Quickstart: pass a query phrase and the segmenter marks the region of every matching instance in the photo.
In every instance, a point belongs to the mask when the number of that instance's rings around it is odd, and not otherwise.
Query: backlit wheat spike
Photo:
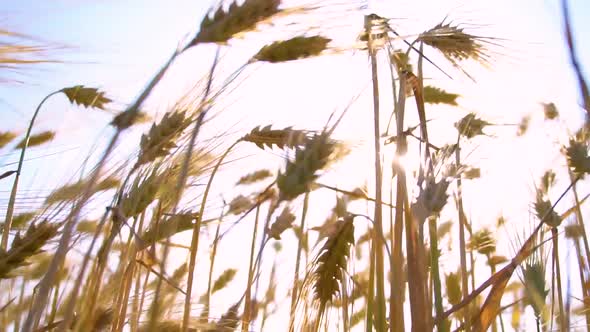
[[[89,88],[82,85],[76,85],[76,86],[65,88],[61,90],[67,97],[72,104],[83,105],[81,106],[104,110],[104,104],[109,104],[112,100],[106,97],[104,92],[102,92],[95,88]]]
[[[412,204],[412,209],[414,214],[418,220],[424,220],[433,215],[439,215],[446,204],[448,199],[448,195],[446,192],[450,183],[444,179],[437,182],[431,177],[427,179],[425,187],[420,193],[418,197],[416,203]]]
[[[464,136],[469,139],[479,135],[485,135],[483,129],[487,126],[492,124],[484,120],[478,119],[475,113],[469,113],[458,122],[455,124],[455,128],[458,130],[460,135]]]
[[[221,6],[217,9],[212,17],[206,15],[202,21],[200,26],[200,30],[188,47],[194,46],[200,43],[224,43],[238,34],[254,29],[257,24],[268,19],[279,12],[280,0],[245,0],[240,6],[234,1],[225,12]]]
[[[171,160],[167,169],[161,173],[159,181],[160,185],[157,196],[162,206],[163,210],[167,210],[178,198],[178,178],[180,175],[185,156],[185,154],[176,154]],[[196,178],[202,175],[206,171],[208,166],[213,162],[216,161],[214,155],[202,150],[194,151],[189,162],[187,173],[187,178]]]
[[[236,184],[237,185],[246,185],[255,183],[270,177],[272,176],[272,172],[266,169],[262,169],[246,175],[240,178]]]
[[[517,132],[517,136],[523,136],[527,131],[529,127],[531,119],[531,115],[525,115],[523,117],[518,125]]]
[[[81,180],[76,182],[72,184],[67,184],[61,187],[56,189],[49,194],[45,200],[45,204],[49,205],[67,201],[73,201],[80,197],[87,186],[87,182],[85,180]],[[93,194],[111,189],[117,188],[120,184],[120,180],[112,176],[109,176],[99,181],[93,188]]]
[[[546,199],[541,191],[538,191],[536,197],[535,204],[534,202],[534,207],[537,217],[550,227],[558,227],[561,223],[562,219],[557,212],[552,209],[552,205],[549,199]]]
[[[460,61],[471,59],[480,62],[485,63],[489,62],[489,56],[485,44],[487,38],[473,35],[466,33],[458,26],[443,21],[431,29],[419,35],[418,40],[438,50],[456,67]]]
[[[155,323],[153,327],[146,323],[146,324],[139,327],[138,331],[141,332],[159,331],[160,332],[181,332],[182,328],[180,322],[169,320],[171,321],[160,321]],[[200,330],[202,329],[190,328],[190,327],[186,330],[189,332],[206,331],[211,331],[207,329]]]
[[[157,224],[151,226],[140,236],[141,240],[137,245],[140,251],[157,242],[170,237],[176,234],[187,230],[192,229],[194,220],[198,218],[196,214],[189,211],[185,211],[169,217]]]
[[[460,281],[461,277],[460,273],[456,272],[452,272],[445,276],[445,283],[447,299],[451,305],[455,305],[460,302],[462,298],[461,285]]]
[[[565,237],[569,239],[576,239],[582,237],[584,233],[584,230],[582,226],[577,224],[572,224],[564,227],[565,231]]]
[[[29,148],[41,145],[47,142],[52,140],[55,136],[55,132],[51,131],[45,131],[38,134],[32,135],[28,138],[28,143],[27,145]],[[15,149],[22,149],[25,145],[27,138],[25,138],[19,142],[15,147]]]
[[[352,217],[347,217],[339,222],[338,229],[336,232],[329,236],[322,248],[319,255],[314,264],[315,268],[313,272],[314,284],[313,284],[315,300],[319,301],[320,305],[320,316],[327,303],[331,302],[340,291],[340,281],[346,269],[350,246],[354,243],[354,226]]]
[[[229,205],[227,213],[230,214],[237,215],[249,210],[252,207],[254,203],[251,199],[247,197],[242,195],[237,195],[229,204]]]
[[[241,304],[241,301],[238,301],[237,303],[230,307],[226,313],[222,315],[220,319],[216,322],[214,328],[210,332],[233,332],[237,328],[240,321],[240,316],[238,313],[239,308]]]
[[[122,111],[117,114],[113,119],[110,124],[116,128],[125,129],[129,127],[134,125],[146,123],[150,121],[151,117],[147,114],[145,112],[139,111],[132,113],[126,111]]]
[[[27,225],[37,214],[36,212],[26,212],[14,216],[13,219],[11,226],[11,229],[14,230],[24,229]],[[0,229],[3,228],[4,224],[5,223],[0,223]]]
[[[91,331],[105,331],[107,327],[109,327],[112,322],[113,318],[113,309],[111,308],[100,307],[97,311],[94,321],[92,325]]]
[[[149,131],[150,133],[142,135],[140,143],[140,152],[137,163],[138,166],[154,161],[156,158],[163,157],[169,154],[171,149],[176,148],[175,140],[190,123],[186,117],[186,113],[183,111],[176,111],[172,113],[166,113],[162,119],[158,124],[153,124]]]
[[[565,151],[567,158],[569,167],[571,167],[574,172],[578,174],[583,174],[590,173],[590,159],[586,145],[580,142],[574,140],[570,140],[570,144]]]
[[[157,172],[157,166],[148,175],[142,176],[137,176],[134,182],[122,199],[120,203],[121,211],[124,217],[129,218],[137,216],[145,210],[153,201],[156,197],[159,188],[160,182]]]
[[[263,47],[254,57],[255,60],[274,63],[291,61],[316,56],[326,49],[327,44],[332,40],[321,36],[313,36],[311,37],[300,36],[282,41],[277,41]]]
[[[424,86],[423,91],[424,103],[439,104],[445,104],[454,106],[458,106],[456,99],[460,96],[457,94],[446,92],[446,91],[436,87],[430,86]]]
[[[353,313],[350,318],[350,327],[353,327],[357,325],[365,319],[366,315],[366,308],[361,308],[361,309]]]
[[[474,233],[469,244],[469,249],[476,251],[483,255],[490,255],[496,251],[496,244],[495,235],[489,230],[485,228],[481,230]]]
[[[211,291],[212,294],[226,287],[234,278],[237,272],[237,269],[230,268],[225,270],[224,270],[220,276],[214,281]]]
[[[522,276],[525,294],[525,303],[531,306],[537,319],[542,319],[542,314],[546,305],[546,298],[549,292],[547,288],[545,277],[545,268],[544,263],[539,253],[536,253],[527,260],[522,268]]]
[[[286,206],[281,213],[276,219],[269,229],[266,230],[269,236],[279,241],[281,238],[280,236],[283,232],[291,227],[293,222],[296,218],[294,214],[290,210],[288,206]]]
[[[508,262],[508,258],[504,256],[498,255],[493,255],[489,257],[487,261],[488,266],[497,266],[504,263]]]
[[[284,173],[280,172],[277,177],[277,185],[280,191],[279,196],[279,200],[291,200],[308,191],[313,183],[318,177],[317,172],[322,169],[329,163],[331,156],[334,151],[336,143],[330,139],[328,134],[324,132],[325,133],[317,134],[307,140],[304,146],[296,149],[295,159],[292,161],[288,160]]]
[[[292,148],[303,145],[307,141],[308,133],[302,130],[295,130],[290,127],[282,129],[271,129],[271,125],[261,128],[259,126],[255,127],[252,131],[244,136],[242,140],[256,144],[259,148],[264,149],[265,146],[271,147],[276,146],[282,149],[285,147]]]
[[[5,132],[0,132],[0,150],[12,141],[17,137],[17,134],[13,132],[7,131],[3,131]]]
[[[396,50],[390,54],[390,62],[396,66],[399,72],[407,71],[409,72],[413,72],[412,66],[410,62],[409,55],[405,52],[401,50]]]
[[[5,251],[0,251],[0,279],[10,278],[9,273],[13,270],[21,266],[25,265],[28,258],[41,252],[41,248],[54,236],[57,234],[58,226],[50,224],[47,220],[36,225],[32,223],[22,237],[18,233],[14,238],[9,250]]]
[[[98,221],[96,220],[82,220],[80,221],[79,221],[76,227],[76,231],[81,233],[90,234],[94,234],[96,231],[98,225]]]
[[[546,120],[551,120],[555,119],[559,117],[559,113],[557,108],[555,104],[553,103],[542,103],[544,114]]]
[[[53,256],[49,253],[43,252],[32,257],[26,262],[31,264],[27,266],[11,273],[11,275],[17,275],[22,276],[26,280],[36,280],[41,278],[46,272],[48,268]],[[17,272],[19,270],[23,270],[22,271]]]

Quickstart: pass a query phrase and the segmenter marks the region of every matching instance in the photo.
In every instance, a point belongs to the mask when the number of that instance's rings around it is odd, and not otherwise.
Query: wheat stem
[[[466,223],[463,207],[462,192],[462,182],[460,176],[457,180],[457,203],[459,223],[459,240],[460,254],[461,276],[463,300],[467,299],[469,295],[467,266],[466,253],[465,231],[464,226]],[[465,317],[464,326],[466,332],[471,332],[470,310],[469,306],[465,306],[463,317]],[[455,160],[457,167],[460,165],[460,146],[459,144],[460,136],[458,136],[457,145],[455,151]]]
[[[305,239],[305,224],[309,203],[309,199],[310,193],[306,191],[304,198],[300,227],[301,236],[299,237],[298,242],[293,281],[293,284],[291,294],[290,321],[290,322],[294,322],[295,316],[296,304],[298,295],[299,273],[301,258],[301,254],[303,246]]]
[[[251,288],[253,279],[254,269],[254,256],[256,240],[259,215],[260,210],[260,206],[257,206],[254,221],[254,226],[252,236],[250,256],[248,271],[248,275],[245,296],[244,308],[244,312],[242,322],[242,332],[247,332],[249,326],[252,308],[251,307],[252,303],[251,294]]]
[[[403,309],[404,295],[404,288],[405,278],[403,272],[403,250],[402,246],[404,218],[403,203],[407,195],[405,170],[400,167],[397,171],[396,202],[395,221],[392,234],[392,283],[390,293],[392,304],[391,312],[393,312],[391,327],[391,332],[401,332],[405,330],[404,314]],[[396,156],[401,156],[405,154],[407,149],[407,142],[404,133],[405,102],[406,96],[405,92],[406,84],[406,79],[398,74],[400,78],[399,97],[397,101],[394,105],[394,111],[396,115],[396,127],[397,137]]]
[[[50,93],[44,97],[37,107],[29,123],[29,126],[25,135],[23,148],[21,148],[21,152],[10,196],[6,213],[2,236],[0,244],[0,249],[5,250],[7,249],[9,233],[12,225],[14,209],[16,201],[16,196],[20,177],[24,160],[26,150],[28,146],[31,133],[34,124],[42,105],[52,96],[61,92],[61,90]]]
[[[191,309],[191,299],[196,262],[196,258],[199,242],[199,238],[201,222],[208,196],[214,177],[223,161],[234,147],[242,141],[239,139],[230,146],[219,159],[209,177],[201,202],[200,210],[196,221],[193,228],[193,232],[191,242],[187,283],[187,287],[184,305],[183,319],[181,331],[183,332],[187,332]]]
[[[208,277],[208,283],[204,310],[208,313],[210,309],[210,301],[212,286],[212,282],[213,270],[215,262],[215,258],[217,253],[217,248],[219,243],[220,235],[220,229],[222,221],[223,215],[223,209],[222,209],[220,217],[216,227],[215,235],[213,240],[213,244],[210,255],[210,265]]]
[[[374,308],[375,304],[374,302],[375,294],[374,296],[375,274],[375,245],[374,241],[369,242],[370,247],[370,251],[369,255],[370,259],[369,264],[369,271],[368,290],[366,298],[366,306],[365,331],[368,332],[373,332],[374,320]],[[374,229],[370,229],[370,233],[374,233]],[[375,236],[371,234],[372,238]]]
[[[94,187],[108,158],[114,149],[117,142],[122,133],[128,126],[117,126],[117,130],[109,142],[88,182],[84,191],[79,200],[67,217],[60,240],[52,261],[45,275],[39,284],[38,291],[36,295],[31,309],[23,326],[23,332],[31,332],[37,328],[39,320],[46,303],[50,289],[55,279],[59,267],[62,264],[69,249],[70,240],[81,210],[90,197]],[[133,104],[125,111],[130,125],[139,112],[140,107],[163,76],[180,52],[176,51],[164,66],[150,82]]]
[[[561,274],[559,258],[558,243],[558,231],[556,227],[552,227],[551,232],[552,230],[553,252],[553,260],[554,260],[556,276],[555,281],[557,284],[557,292],[559,308],[559,321],[560,331],[564,332],[568,330],[568,327],[566,326],[565,313],[564,309],[562,288],[561,279]]]
[[[375,326],[378,331],[385,331],[387,326],[386,319],[386,310],[384,286],[385,286],[384,273],[383,240],[382,211],[382,178],[380,140],[380,125],[378,77],[377,68],[376,50],[373,44],[372,27],[372,20],[367,15],[365,18],[365,29],[368,35],[368,48],[371,66],[373,93],[374,141],[375,175],[375,212],[374,216],[375,228],[374,240],[375,244],[376,274],[376,301],[375,308],[376,324]]]
[[[433,285],[434,297],[434,303],[435,307],[436,315],[442,315],[443,311],[442,299],[441,284],[439,268],[439,256],[438,241],[436,219],[435,217],[430,217],[428,220],[429,226],[430,248],[430,256],[431,260],[430,264],[431,268],[431,277]],[[442,332],[447,332],[448,330],[446,322],[440,320],[437,325],[437,331]]]

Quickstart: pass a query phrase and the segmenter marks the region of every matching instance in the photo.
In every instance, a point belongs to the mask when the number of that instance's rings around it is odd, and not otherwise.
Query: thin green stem
[[[428,219],[429,227],[430,246],[431,270],[431,276],[433,284],[434,296],[435,311],[437,316],[443,314],[442,296],[440,275],[439,268],[439,257],[438,240],[437,231],[436,218],[432,217]],[[445,321],[439,321],[437,324],[437,331],[442,332],[448,332],[448,327]]]
[[[293,280],[291,299],[290,318],[290,322],[294,322],[295,316],[295,312],[298,294],[299,277],[299,273],[301,258],[301,254],[305,238],[305,225],[306,217],[308,209],[310,192],[305,193],[301,219],[300,228],[301,235],[298,240],[297,254],[296,255],[295,270]]]
[[[555,281],[557,284],[557,292],[559,308],[559,319],[560,331],[567,331],[568,329],[565,322],[565,314],[563,300],[563,295],[562,288],[560,267],[558,245],[558,231],[556,227],[554,227],[550,230],[552,231],[553,251],[553,260],[554,260],[556,276]]]
[[[463,300],[467,299],[469,295],[467,266],[465,232],[464,226],[467,221],[466,220],[463,208],[462,193],[462,184],[460,176],[457,180],[457,205],[459,217],[459,239],[460,255],[462,292]],[[466,332],[471,332],[470,308],[468,304],[464,310],[463,317],[465,317],[464,322],[464,327]],[[457,144],[455,151],[455,160],[457,167],[460,165],[460,151],[459,138]]]
[[[51,93],[44,97],[37,107],[29,123],[29,126],[25,135],[23,147],[22,146],[18,165],[15,176],[9,200],[4,223],[2,236],[0,244],[0,249],[5,250],[7,249],[9,234],[12,225],[14,209],[20,176],[21,174],[25,155],[29,142],[33,126],[38,115],[42,105],[52,96],[62,92],[62,89]]]
[[[373,332],[374,320],[374,300],[375,268],[375,246],[374,242],[370,242],[370,256],[369,271],[368,290],[366,299],[366,303],[367,311],[366,309],[365,331],[368,332]],[[373,233],[376,231],[373,229],[369,230]]]
[[[217,249],[220,237],[219,238],[220,231],[223,215],[223,209],[222,211],[216,229],[213,241],[213,244],[210,255],[210,265],[208,277],[208,282],[204,311],[208,314],[210,307],[210,302],[212,286],[213,282],[212,283],[213,269],[214,271],[215,258],[217,253]]]
[[[244,314],[242,320],[242,332],[247,332],[249,326],[252,308],[251,289],[254,271],[254,256],[258,225],[258,221],[260,212],[260,205],[256,209],[253,231],[252,236],[250,258],[249,262],[248,275],[246,290],[245,300],[244,305]]]
[[[230,146],[219,159],[209,177],[201,202],[200,210],[196,221],[193,227],[193,230],[191,242],[189,263],[186,294],[184,304],[183,318],[181,332],[188,332],[188,326],[191,310],[191,300],[194,278],[194,272],[196,264],[196,259],[199,243],[199,237],[201,224],[209,192],[215,176],[221,164],[234,147],[243,140],[239,139]]]

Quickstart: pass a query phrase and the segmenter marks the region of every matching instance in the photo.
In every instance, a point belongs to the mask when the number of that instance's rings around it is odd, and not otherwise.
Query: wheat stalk
[[[259,126],[255,127],[251,132],[242,137],[242,141],[254,143],[257,146],[262,149],[266,146],[271,148],[276,146],[282,149],[286,147],[293,148],[304,145],[308,138],[308,132],[300,130],[295,130],[290,127],[285,128],[280,130],[276,129],[271,129],[271,124],[262,128]]]

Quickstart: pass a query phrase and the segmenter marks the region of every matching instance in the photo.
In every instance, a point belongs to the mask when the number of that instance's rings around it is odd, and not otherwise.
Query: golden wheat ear
[[[246,175],[241,177],[237,182],[236,185],[246,185],[253,184],[266,179],[272,176],[273,175],[271,171],[266,169],[262,169]]]
[[[11,278],[9,273],[17,268],[27,264],[27,259],[41,252],[42,247],[52,238],[57,234],[58,226],[50,223],[48,221],[44,221],[36,225],[34,223],[30,225],[24,235],[17,234],[13,240],[10,248],[6,251],[0,249],[0,279]]]
[[[319,255],[314,264],[313,279],[314,299],[320,303],[320,309],[317,317],[321,318],[326,308],[326,305],[331,302],[338,293],[342,292],[340,285],[340,281],[346,272],[347,260],[350,253],[350,247],[354,242],[354,230],[353,217],[349,216],[338,222],[338,226],[333,233],[329,235],[321,250]]]
[[[218,7],[213,16],[206,15],[200,25],[200,29],[195,38],[189,44],[187,48],[203,43],[225,43],[236,35],[254,29],[258,23],[269,19],[274,15],[279,13],[280,0],[246,0],[240,5],[233,1],[225,12],[222,7]]]
[[[254,60],[275,63],[292,61],[320,55],[326,48],[331,39],[320,36],[313,36],[309,37],[301,36],[282,41],[277,41],[263,47],[253,58]]]
[[[492,38],[473,35],[465,32],[463,28],[443,21],[431,29],[420,34],[418,40],[442,53],[445,58],[456,68],[460,68],[459,62],[470,59],[483,64],[488,64],[491,58],[487,47],[491,44]]]
[[[39,146],[53,140],[56,134],[54,131],[45,131],[38,134],[32,135],[29,137],[24,138],[15,146],[15,150],[19,149],[23,149],[27,144],[27,147],[32,147]]]
[[[277,185],[279,189],[279,200],[292,200],[304,193],[310,190],[313,183],[318,177],[317,172],[327,166],[335,149],[336,143],[330,138],[328,133],[324,132],[308,139],[303,147],[297,149],[294,161],[288,161],[284,173],[279,173],[277,177]]]
[[[159,158],[169,155],[171,150],[177,147],[175,141],[182,133],[185,128],[191,123],[191,119],[186,117],[186,112],[182,111],[176,111],[172,113],[166,113],[162,119],[158,124],[153,124],[148,133],[141,136],[140,151],[137,163],[137,166],[149,163]]]
[[[16,132],[6,131],[2,131],[4,132],[0,132],[0,149],[4,148],[5,146],[11,142],[17,137],[17,133]]]
[[[282,129],[272,129],[270,125],[261,128],[258,126],[251,130],[252,131],[241,138],[244,141],[253,143],[260,148],[263,149],[267,147],[271,148],[275,146],[282,149],[286,147],[289,148],[294,148],[304,145],[308,138],[308,131],[296,130],[289,127]]]
[[[113,101],[106,97],[105,93],[95,88],[84,87],[83,85],[77,85],[72,87],[62,89],[61,92],[63,92],[72,104],[81,105],[88,108],[95,108],[103,110],[105,109],[105,105]]]

